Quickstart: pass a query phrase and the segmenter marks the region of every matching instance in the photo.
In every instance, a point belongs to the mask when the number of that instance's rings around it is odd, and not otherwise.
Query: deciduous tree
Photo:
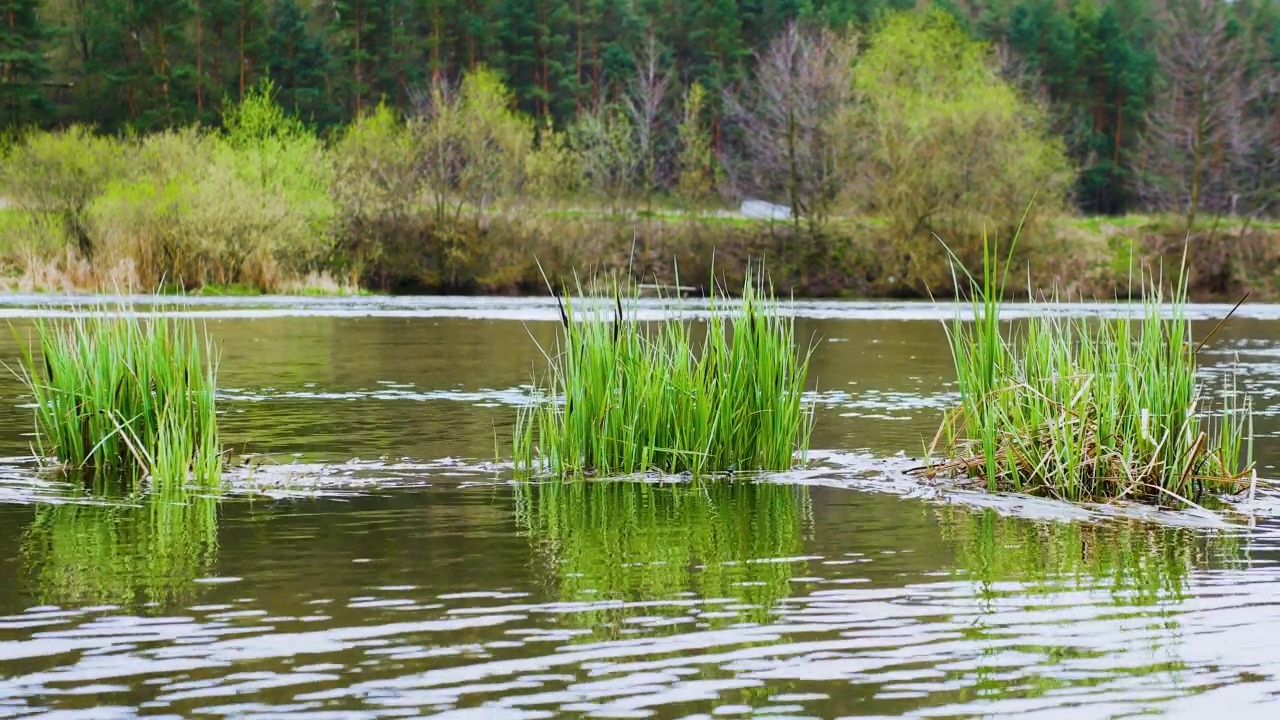
[[[1035,197],[1033,214],[1060,208],[1073,176],[1060,141],[1050,135],[1044,111],[1021,96],[997,74],[987,46],[969,39],[953,18],[937,11],[925,14],[901,14],[891,17],[873,37],[855,69],[856,108],[847,115],[844,135],[849,165],[858,171],[850,191],[855,210],[885,218],[895,243],[888,269],[897,278],[923,279],[935,288],[946,285],[949,274],[938,236],[969,266],[980,260],[982,234],[989,232],[1005,239],[1012,235]]]
[[[1229,5],[1218,0],[1160,0],[1159,13],[1162,32],[1158,46],[1161,75],[1159,90],[1143,143],[1143,191],[1150,205],[1183,213],[1187,230],[1191,231],[1202,208],[1218,212],[1234,211],[1244,186],[1238,182],[1262,131],[1247,112],[1259,89],[1247,73],[1244,50],[1238,29],[1233,28]]]

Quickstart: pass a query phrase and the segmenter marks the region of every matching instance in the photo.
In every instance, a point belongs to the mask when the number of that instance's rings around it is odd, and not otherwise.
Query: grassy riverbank
[[[922,297],[950,290],[942,245],[919,249],[930,281],[899,277],[890,269],[900,258],[884,224],[872,218],[831,218],[819,240],[799,233],[789,223],[701,213],[643,215],[542,206],[493,214],[473,239],[485,250],[466,272],[451,276],[430,259],[435,243],[443,242],[442,233],[424,218],[420,242],[392,245],[377,266],[362,275],[317,263],[304,271],[273,260],[248,278],[238,274],[198,273],[191,278],[139,272],[148,250],[140,245],[87,260],[59,238],[41,236],[22,209],[0,207],[0,290],[12,292],[86,292],[123,290],[212,295],[300,294],[337,295],[378,293],[542,295],[546,289],[535,259],[555,283],[570,287],[575,269],[594,269],[598,275],[630,274],[643,281],[700,286],[713,267],[729,287],[739,286],[749,262],[764,259],[780,292],[806,297]],[[1189,296],[1195,300],[1235,299],[1248,290],[1254,300],[1280,300],[1280,223],[1211,218],[1197,223],[1194,233],[1186,234],[1180,218],[1147,215],[1118,217],[1062,217],[1049,220],[1025,242],[1019,261],[1029,267],[1033,284],[1042,290],[1055,287],[1073,296],[1108,298],[1127,293],[1131,268],[1176,263],[1187,241]],[[1013,295],[1025,294],[1025,282],[1009,289]]]

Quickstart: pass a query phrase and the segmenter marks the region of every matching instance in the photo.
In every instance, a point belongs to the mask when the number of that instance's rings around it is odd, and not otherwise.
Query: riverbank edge
[[[580,280],[629,276],[653,292],[706,295],[711,277],[726,287],[736,287],[751,267],[764,265],[778,293],[816,299],[911,299],[950,294],[949,261],[940,236],[896,242],[886,224],[874,218],[831,218],[816,231],[782,220],[754,219],[713,214],[621,214],[545,211],[497,214],[475,228],[472,243],[486,250],[470,280],[456,283],[428,260],[441,240],[429,224],[360,266],[319,267],[302,276],[277,279],[270,288],[244,282],[169,282],[154,288],[138,282],[137,260],[124,253],[87,261],[67,246],[32,246],[0,232],[0,293],[43,293],[156,292],[163,295],[242,296],[277,295],[309,296],[414,295],[546,296],[548,286],[571,289]],[[1164,215],[1041,218],[1014,262],[1025,269],[1021,283],[1011,283],[1012,298],[1054,293],[1063,299],[1110,299],[1133,296],[1139,271],[1158,272],[1186,261],[1191,301],[1233,301],[1248,293],[1253,301],[1280,301],[1280,222],[1218,217],[1199,220],[1190,233],[1183,218]],[[974,238],[944,238],[950,248],[963,250]],[[0,213],[16,215],[23,211],[12,207]]]

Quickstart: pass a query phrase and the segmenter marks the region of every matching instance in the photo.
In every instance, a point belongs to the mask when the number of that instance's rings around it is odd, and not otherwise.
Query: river
[[[1104,718],[1156,713],[1172,717],[1269,717],[1280,682],[1279,504],[1265,487],[1248,519],[1227,526],[1193,514],[1087,510],[1026,498],[993,498],[923,486],[904,473],[932,436],[954,389],[943,327],[947,305],[824,302],[796,304],[798,335],[815,343],[810,379],[818,416],[808,465],[791,473],[701,486],[650,478],[567,485],[511,483],[509,440],[515,414],[556,331],[554,304],[532,300],[450,298],[244,299],[187,300],[161,309],[203,317],[218,348],[222,438],[232,448],[231,489],[220,497],[102,502],[39,473],[30,457],[30,413],[16,377],[0,378],[0,717],[474,717],[946,717]],[[1233,362],[1258,406],[1260,475],[1272,478],[1280,461],[1280,307],[1248,305],[1215,336],[1202,355],[1211,384]],[[0,358],[13,366],[33,316],[73,310],[48,298],[7,297],[0,306],[14,333],[0,333]],[[1196,333],[1205,334],[1226,308],[1197,305]]]

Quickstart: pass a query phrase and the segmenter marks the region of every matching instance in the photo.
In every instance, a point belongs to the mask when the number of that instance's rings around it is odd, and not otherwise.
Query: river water
[[[102,502],[40,475],[30,457],[30,416],[18,382],[5,372],[0,387],[0,717],[477,717],[984,717],[1103,718],[1155,713],[1177,717],[1275,717],[1280,681],[1280,505],[1267,487],[1233,526],[1190,514],[1088,510],[1042,501],[950,493],[919,485],[903,472],[932,436],[953,391],[940,307],[925,304],[811,303],[797,305],[799,333],[817,344],[811,370],[817,422],[809,466],[788,474],[702,486],[642,479],[576,484],[513,485],[506,462],[514,414],[556,329],[554,307],[538,300],[364,299],[195,300],[162,309],[203,316],[219,348],[223,438],[234,449],[230,491],[220,497]],[[1257,452],[1263,477],[1280,475],[1280,308],[1254,305],[1223,327],[1203,354],[1210,381],[1233,362],[1259,407]],[[16,332],[0,334],[0,359],[14,363],[33,316],[73,311],[46,299],[7,298],[0,310]],[[1205,334],[1225,308],[1202,306],[1195,331]]]

